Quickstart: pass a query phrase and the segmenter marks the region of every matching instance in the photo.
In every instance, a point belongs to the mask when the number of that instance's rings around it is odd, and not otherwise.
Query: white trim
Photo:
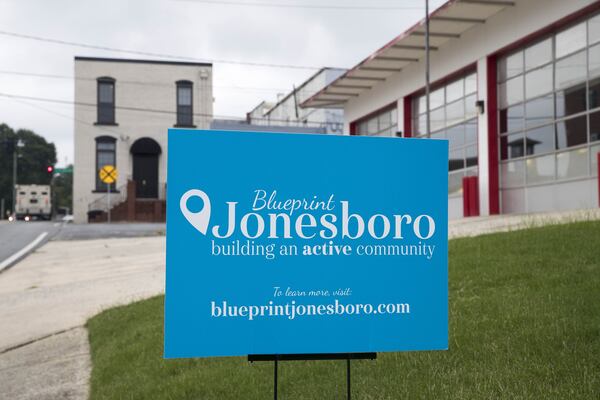
[[[30,243],[6,259],[0,263],[0,272],[7,268],[37,246],[48,234],[48,232],[43,232],[35,239]]]
[[[478,175],[479,197],[480,216],[487,216],[490,214],[489,209],[489,156],[488,151],[489,147],[488,138],[488,118],[489,106],[487,103],[487,84],[488,80],[487,71],[487,57],[481,57],[477,62],[477,92],[478,100],[484,100],[484,113],[478,115]]]

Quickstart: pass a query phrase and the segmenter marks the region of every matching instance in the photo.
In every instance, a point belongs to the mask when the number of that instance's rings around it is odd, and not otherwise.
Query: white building
[[[75,223],[88,222],[88,215],[100,221],[106,208],[107,186],[98,179],[98,171],[104,165],[115,165],[118,171],[117,183],[111,185],[112,201],[115,206],[113,217],[118,219],[155,220],[164,219],[164,204],[166,188],[167,144],[167,129],[173,127],[194,127],[207,129],[212,116],[213,103],[212,90],[212,64],[197,63],[102,58],[75,57],[75,118],[74,141],[74,178],[73,201]]]
[[[274,107],[275,103],[263,100],[249,112],[248,112],[246,116],[249,123],[253,122],[257,124],[262,123],[265,115],[270,109]]]
[[[330,108],[319,108],[302,107],[301,104],[324,87],[328,85],[347,71],[337,68],[322,68],[310,77],[299,86],[286,95],[280,94],[275,104],[263,101],[247,114],[248,123],[252,125],[273,126],[283,126],[303,128],[318,128],[328,134],[341,134],[343,130],[343,124],[344,120],[342,107],[338,105]]]
[[[425,126],[425,59],[424,20],[417,23],[303,103],[307,107],[343,106],[345,117],[345,132],[356,135],[382,135],[448,139],[450,148],[449,179],[449,212],[451,218],[502,213],[521,213],[598,207],[598,156],[600,146],[600,2],[588,0],[450,0],[431,14],[430,32],[432,85],[430,108],[431,129],[428,133]],[[402,174],[412,171],[399,171],[399,182]]]

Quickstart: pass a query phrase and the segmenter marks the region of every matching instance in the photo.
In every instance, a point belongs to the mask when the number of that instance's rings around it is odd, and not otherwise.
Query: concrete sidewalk
[[[0,395],[13,399],[86,399],[91,366],[86,330],[83,326],[88,318],[107,308],[164,293],[165,237],[130,238],[49,242],[11,269],[0,275],[0,319],[2,326],[0,333]],[[515,215],[471,218],[449,222],[449,236],[453,238],[520,229],[550,224],[600,219],[600,209],[575,212],[551,213],[522,216]]]
[[[503,232],[544,226],[549,225],[569,223],[580,221],[600,220],[600,209],[583,210],[556,212],[540,213],[521,215],[499,215],[483,217],[473,217],[450,221],[449,224],[449,239],[465,237],[477,236],[490,233]]]
[[[107,308],[145,298],[164,292],[165,237],[146,237],[144,238],[106,239],[75,241],[52,241],[39,249],[11,269],[0,275],[0,381],[0,397],[14,399],[86,399],[91,365],[86,331],[83,327],[88,318]]]
[[[90,355],[87,332],[84,327],[80,327],[35,341],[27,345],[0,354],[0,399],[36,399],[40,400],[71,399],[87,399],[89,390],[88,388],[91,368]]]

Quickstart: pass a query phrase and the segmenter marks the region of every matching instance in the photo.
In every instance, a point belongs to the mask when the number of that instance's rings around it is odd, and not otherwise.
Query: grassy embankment
[[[449,287],[450,291],[450,350],[445,352],[379,353],[377,361],[353,361],[353,395],[362,399],[600,399],[600,222],[584,222],[450,241]],[[103,312],[88,322],[93,364],[91,383],[92,399],[263,399],[272,397],[272,363],[248,364],[243,357],[229,358],[166,361],[162,359],[163,319],[163,296]],[[279,395],[285,399],[322,399],[345,398],[345,363],[333,362],[285,362],[280,364]]]

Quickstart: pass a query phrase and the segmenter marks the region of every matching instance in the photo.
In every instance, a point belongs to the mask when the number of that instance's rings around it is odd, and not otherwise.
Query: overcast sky
[[[234,60],[248,62],[312,66],[352,67],[423,17],[423,0],[219,0],[205,2],[197,0],[110,0],[94,1],[0,0],[0,31],[9,32],[139,51],[170,54],[211,60]],[[88,56],[132,58],[150,58],[121,53],[67,46],[18,38],[0,34],[0,93],[59,99],[73,101],[74,86],[72,79],[23,76],[11,72],[73,76],[73,56]],[[257,67],[214,62],[214,116],[243,116],[262,100],[274,100],[278,92],[287,92],[310,76],[315,70]],[[0,96],[0,120],[15,128],[30,128],[57,146],[59,166],[73,161],[73,105],[9,99]],[[403,9],[379,9],[375,10],[300,8],[289,7],[297,4],[306,6],[363,7],[403,7]],[[431,9],[443,4],[444,0],[430,0]],[[288,7],[263,7],[255,3],[283,5]],[[256,4],[251,6],[230,4],[243,2]]]

